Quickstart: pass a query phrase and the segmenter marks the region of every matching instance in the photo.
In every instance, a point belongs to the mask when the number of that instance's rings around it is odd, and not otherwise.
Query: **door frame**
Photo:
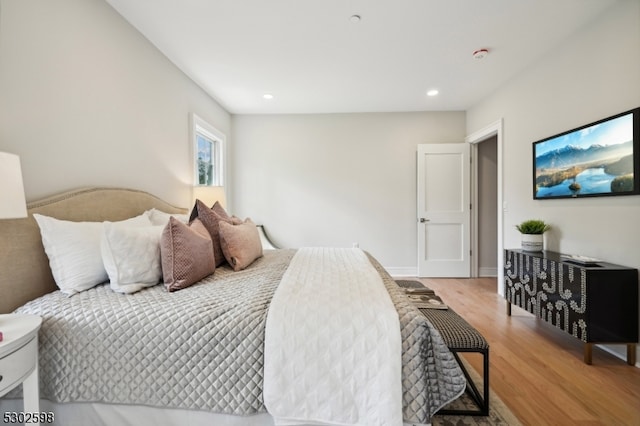
[[[503,119],[500,119],[469,135],[465,138],[465,142],[471,144],[471,156],[472,160],[471,167],[471,198],[472,202],[471,223],[471,245],[472,249],[471,264],[471,277],[479,277],[478,252],[479,254],[478,237],[479,212],[478,205],[478,169],[477,164],[478,144],[494,136],[497,137],[497,233],[497,290],[498,294],[504,296],[504,267],[503,244],[503,233],[504,213],[506,210],[506,205],[504,201],[503,186]]]

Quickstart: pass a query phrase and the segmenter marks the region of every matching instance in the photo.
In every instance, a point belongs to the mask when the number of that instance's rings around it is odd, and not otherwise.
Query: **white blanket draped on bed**
[[[276,424],[383,425],[393,426],[402,424],[401,344],[400,327],[397,312],[380,277],[363,251],[354,249],[304,248],[297,252],[276,291],[268,312],[265,337],[264,400],[267,410],[275,419]]]

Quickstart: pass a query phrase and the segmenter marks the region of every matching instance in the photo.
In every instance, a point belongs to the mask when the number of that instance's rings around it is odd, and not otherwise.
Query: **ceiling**
[[[527,68],[536,65],[557,45],[588,24],[618,0],[198,0],[105,0],[173,62],[232,114],[428,111],[465,110],[471,107]],[[474,59],[473,51],[486,48],[490,53],[483,59]],[[437,96],[430,97],[425,94],[430,89],[440,90]],[[352,22],[351,15],[360,15],[360,22]],[[274,99],[263,99],[268,92]]]

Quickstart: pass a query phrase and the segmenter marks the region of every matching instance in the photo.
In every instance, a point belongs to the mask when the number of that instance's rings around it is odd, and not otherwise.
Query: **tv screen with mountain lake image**
[[[629,195],[640,194],[640,107],[537,142],[533,143],[534,175],[534,199],[565,198],[614,195]]]

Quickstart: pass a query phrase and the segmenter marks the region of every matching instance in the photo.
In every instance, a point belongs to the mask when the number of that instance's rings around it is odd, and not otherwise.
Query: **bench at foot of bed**
[[[488,416],[489,412],[489,345],[485,338],[472,326],[458,314],[450,308],[442,309],[418,308],[421,313],[425,316],[440,333],[445,343],[453,354],[461,368],[468,382],[467,391],[478,408],[477,410],[442,409],[437,414]],[[473,353],[481,353],[483,360],[482,385],[483,389],[481,393],[458,355],[462,352]],[[419,281],[397,280],[398,285],[406,289],[425,288]]]

